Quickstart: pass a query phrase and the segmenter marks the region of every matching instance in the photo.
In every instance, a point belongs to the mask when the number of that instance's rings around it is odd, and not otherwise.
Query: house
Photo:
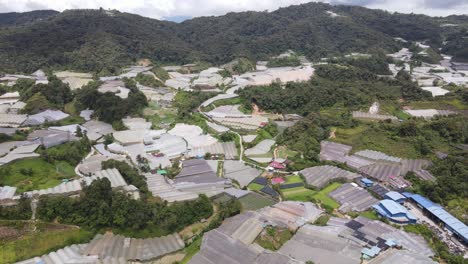
[[[393,191],[390,191],[384,195],[384,199],[387,199],[392,200],[400,204],[402,204],[406,201],[406,197],[401,194],[401,193]]]
[[[277,169],[281,170],[286,168],[286,166],[279,162],[275,161],[274,161],[270,163],[269,166],[275,169]]]
[[[273,178],[271,181],[272,184],[281,184],[285,182],[285,180],[279,177],[275,177],[277,178]]]
[[[377,204],[373,206],[373,207],[380,216],[386,218],[395,223],[402,224],[413,224],[417,222],[417,218],[413,215],[404,207],[400,204],[392,200],[385,199],[381,201]]]

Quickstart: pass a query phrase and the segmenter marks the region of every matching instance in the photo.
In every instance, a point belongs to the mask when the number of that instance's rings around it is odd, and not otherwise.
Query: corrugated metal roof
[[[393,191],[391,191],[387,193],[384,195],[392,200],[396,201],[401,199],[405,199],[405,196],[404,196],[400,193]]]
[[[418,194],[404,193],[404,195],[410,198],[427,210],[443,222],[458,235],[468,242],[468,227],[462,222],[453,216],[449,213],[441,206]]]

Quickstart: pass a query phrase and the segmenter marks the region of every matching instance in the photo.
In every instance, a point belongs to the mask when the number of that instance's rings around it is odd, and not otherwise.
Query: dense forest
[[[284,88],[280,83],[273,83],[272,85],[251,87],[248,89],[239,90],[239,94],[246,109],[250,109],[253,103],[259,106],[261,109],[277,113],[294,113],[304,115],[317,111],[325,107],[329,107],[339,104],[348,108],[357,110],[364,106],[369,106],[374,100],[395,100],[402,97],[406,99],[422,99],[430,97],[430,93],[426,92],[421,89],[406,76],[404,70],[399,74],[395,80],[391,79],[378,77],[374,72],[379,72],[388,70],[388,64],[379,65],[374,63],[374,59],[368,59],[368,63],[360,62],[355,64],[359,66],[358,68],[349,64],[354,62],[346,60],[347,65],[339,64],[320,65],[316,67],[315,75],[309,82],[295,83],[287,83]],[[374,69],[370,72],[368,68]]]
[[[426,41],[436,49],[442,47],[444,51],[455,55],[455,59],[462,60],[468,59],[467,51],[456,49],[464,43],[463,35],[467,24],[465,17],[433,18],[423,15],[399,14],[353,6],[336,6],[320,3],[309,3],[301,5],[282,8],[273,12],[253,12],[231,13],[223,16],[194,18],[179,24],[165,21],[161,21],[116,11],[94,10],[70,10],[60,13],[22,14],[0,14],[0,19],[6,26],[0,29],[0,72],[32,72],[42,67],[63,68],[85,71],[91,71],[102,75],[118,73],[121,67],[133,63],[138,59],[145,58],[161,63],[187,63],[197,61],[204,61],[217,64],[228,62],[236,58],[245,57],[256,60],[270,57],[291,49],[311,59],[353,52],[366,52],[378,50],[395,51],[403,45],[394,37],[401,37],[410,41]],[[459,25],[453,28],[440,27],[446,21]],[[331,16],[327,11],[335,12],[339,16]],[[444,48],[442,44],[446,39],[450,40]],[[24,23],[25,19],[34,23]]]
[[[134,200],[128,197],[122,192],[113,191],[108,179],[104,178],[95,181],[90,185],[83,189],[83,193],[79,199],[60,196],[55,197],[49,196],[41,196],[37,210],[38,218],[47,221],[57,221],[61,223],[73,224],[92,229],[97,229],[111,227],[136,236],[145,232],[155,233],[155,235],[164,235],[177,231],[186,226],[208,217],[213,213],[211,202],[207,197],[202,195],[196,200],[168,205],[164,203],[150,202],[146,200]]]

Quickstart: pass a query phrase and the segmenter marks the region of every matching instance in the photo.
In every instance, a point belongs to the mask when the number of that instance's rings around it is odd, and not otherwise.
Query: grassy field
[[[45,224],[38,223],[36,232],[27,231],[21,234],[21,236],[14,238],[0,240],[0,263],[10,263],[31,258],[35,256],[39,256],[61,248],[72,244],[88,242],[94,235],[94,233],[81,229],[70,227],[66,227],[61,225]],[[16,225],[16,229],[21,225]],[[5,226],[4,221],[1,225]],[[24,227],[20,227],[20,229],[24,229]]]
[[[148,121],[152,122],[152,124],[154,128],[161,128],[161,124],[171,124],[174,122],[177,115],[177,109],[173,108],[163,108],[156,103],[154,102],[149,102],[149,107],[144,110],[144,116],[150,120]]]
[[[372,210],[367,210],[369,211],[365,211],[360,214],[360,216],[366,217],[366,218],[374,220],[378,220],[379,218],[376,212]]]
[[[2,176],[0,179],[0,184],[17,187],[19,192],[23,192],[38,189],[43,189],[53,187],[62,182],[62,179],[66,179],[75,177],[74,168],[69,164],[65,162],[58,162],[55,164],[51,164],[39,158],[18,160],[3,166],[0,169]],[[31,173],[27,172],[29,168],[33,171]]]
[[[301,201],[309,201],[316,192],[314,191],[301,186],[302,187],[298,187],[286,189],[282,189],[281,191],[283,195],[283,196],[286,200]],[[285,185],[286,184],[299,183],[303,182],[302,178],[298,175],[293,175],[295,176],[290,176],[286,177]]]
[[[413,144],[410,144],[402,139],[393,139],[385,130],[372,129],[370,125],[364,123],[354,128],[345,129],[341,128],[337,128],[335,133],[336,137],[333,141],[353,146],[352,153],[361,150],[368,149],[385,152],[386,154],[396,156],[403,158],[420,158],[420,153],[415,148]]]
[[[239,201],[242,205],[243,210],[246,211],[251,210],[255,210],[268,206],[272,205],[276,203],[273,199],[266,197],[257,193],[252,193],[240,198]]]
[[[278,250],[281,246],[293,236],[292,232],[291,232],[287,229],[285,229],[277,227],[267,227],[257,238],[255,241],[256,243],[264,248],[269,250],[274,251]]]
[[[277,149],[277,157],[285,159],[289,157],[294,157],[297,153],[298,152],[289,149],[285,146],[279,146]]]
[[[250,183],[247,187],[249,188],[247,189],[254,191],[258,191],[264,187],[265,186],[255,183]]]
[[[316,193],[315,191],[308,189],[304,187],[298,187],[294,188],[286,189],[282,190],[282,193],[285,199],[289,200],[298,201],[310,201],[311,199]]]
[[[294,176],[289,176],[285,178],[285,184],[299,183],[304,181],[302,179],[299,175],[292,175]]]
[[[329,206],[333,208],[338,208],[339,206],[339,204],[334,200],[328,196],[328,192],[329,193],[338,188],[343,184],[339,183],[336,183],[336,182],[329,185],[323,189],[314,194],[312,197],[313,198],[320,201],[320,202]]]
[[[184,250],[185,256],[180,262],[180,264],[184,264],[188,263],[191,259],[200,249],[202,238],[200,237],[194,241],[187,247]]]
[[[437,99],[426,101],[422,101],[410,102],[408,105],[414,109],[438,109],[459,110],[468,110],[468,105],[463,103],[463,102],[458,99],[444,98],[435,98]]]

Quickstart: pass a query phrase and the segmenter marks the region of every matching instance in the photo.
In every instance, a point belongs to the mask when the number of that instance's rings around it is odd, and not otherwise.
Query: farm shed
[[[436,179],[429,171],[425,170],[421,169],[423,170],[418,170],[414,172],[416,176],[423,180],[431,181],[435,181]]]
[[[327,223],[328,226],[344,228],[338,232],[339,236],[355,241],[362,245],[366,245],[368,247],[377,246],[382,249],[387,249],[390,245],[397,244],[401,246],[412,253],[417,254],[428,259],[435,254],[434,253],[423,237],[412,233],[408,233],[378,220],[371,220],[364,217],[360,216],[352,220],[333,217]]]
[[[107,178],[110,182],[112,188],[120,188],[128,185],[118,170],[114,168],[115,169],[109,169],[96,172],[94,176],[79,178],[81,179],[65,182],[53,187],[46,189],[30,191],[25,193],[27,196],[42,195],[71,195],[78,194],[82,189],[83,185],[89,185],[95,180],[103,178]]]
[[[380,161],[393,162],[397,163],[401,162],[401,159],[397,157],[390,156],[382,152],[371,150],[363,150],[355,153],[354,155],[371,160],[376,161]]]
[[[389,120],[396,121],[397,119],[395,116],[389,115],[376,114],[367,112],[355,111],[354,112],[353,110],[352,115],[354,119],[374,120],[380,121],[385,120]]]
[[[120,235],[114,235],[111,233],[107,233],[103,235],[97,235],[87,246],[83,251],[83,255],[88,256],[98,256],[100,260],[107,259],[124,260],[125,262],[136,261],[146,261],[153,260],[170,253],[183,249],[185,245],[183,241],[177,233],[161,237],[141,239],[131,238],[124,237]]]
[[[40,130],[36,130],[29,134],[27,138],[29,141],[33,141],[44,146],[46,148],[48,148],[63,144],[71,141],[75,141],[79,140],[78,138],[71,133],[67,131],[63,131],[50,129],[38,129]]]
[[[382,200],[377,204],[373,206],[373,207],[379,215],[388,219],[393,222],[400,224],[412,224],[417,222],[417,218],[410,213],[407,209],[398,203],[392,200]]]
[[[384,197],[386,199],[392,200],[398,203],[402,204],[406,201],[406,197],[401,194],[401,193],[393,191],[389,191],[391,192],[386,193]]]
[[[285,243],[278,253],[292,257],[303,262],[311,260],[317,263],[328,263],[332,264],[347,263],[360,263],[361,252],[361,247],[358,243],[339,236],[338,235],[339,228],[327,226],[321,226],[305,225],[297,231],[294,237]]]
[[[468,227],[462,222],[449,213],[441,206],[420,195],[416,194],[408,193],[403,193],[404,197],[405,196],[415,203],[424,210],[424,212],[428,214],[433,219],[444,224],[446,228],[452,232],[466,243],[468,243]]]
[[[344,162],[344,157],[348,155],[352,148],[351,146],[346,145],[333,142],[329,141],[322,141],[321,144],[320,159],[323,160],[342,162]]]
[[[357,212],[362,212],[370,208],[370,207],[375,204],[379,201],[375,198],[368,192],[364,188],[359,187],[352,183],[344,184],[337,189],[329,193],[329,196],[340,203],[339,211],[344,212],[348,212],[352,211]]]
[[[23,125],[27,119],[27,115],[6,114],[5,114],[0,114],[0,127],[6,127],[15,128],[19,127]]]
[[[307,168],[299,172],[306,178],[307,184],[317,188],[321,188],[328,184],[331,180],[336,179],[340,179],[353,180],[354,178],[361,177],[360,175],[352,172],[341,169],[340,168],[328,165],[323,166],[319,166]]]
[[[0,188],[0,200],[8,199],[12,199],[14,196],[17,188],[15,187],[7,186],[3,186],[1,187]]]
[[[224,173],[224,177],[235,180],[239,183],[240,187],[242,188],[248,185],[254,179],[261,174],[261,170],[251,167],[239,161],[231,160],[225,160],[223,165]],[[266,184],[261,184],[264,185]]]
[[[48,122],[56,122],[64,119],[70,116],[67,114],[61,111],[57,110],[46,110],[37,114],[28,116],[27,120],[23,123],[23,126],[38,126]]]
[[[148,174],[144,174],[147,182],[148,188],[154,197],[158,197],[169,202],[192,200],[196,199],[199,196],[195,193],[179,191],[174,187],[166,180],[164,176],[157,174],[152,174],[146,173]]]

